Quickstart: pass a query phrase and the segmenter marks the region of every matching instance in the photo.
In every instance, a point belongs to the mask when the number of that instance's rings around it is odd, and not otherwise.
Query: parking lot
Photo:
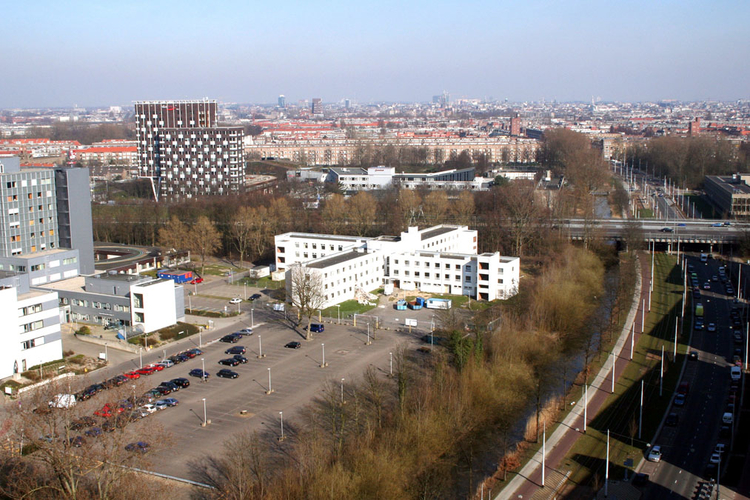
[[[296,331],[281,313],[262,308],[257,312],[255,333],[234,344],[217,342],[222,335],[246,326],[248,318],[244,314],[234,327],[215,331],[203,337],[204,355],[140,379],[150,386],[178,377],[185,377],[191,369],[204,367],[211,375],[207,383],[191,377],[191,386],[172,395],[180,401],[179,406],[148,417],[160,422],[174,437],[172,448],[153,457],[156,471],[180,477],[189,477],[189,461],[220,451],[221,444],[237,432],[248,429],[263,429],[269,426],[279,432],[279,412],[284,412],[285,421],[294,419],[296,413],[317,394],[328,380],[339,384],[341,379],[356,381],[370,364],[380,369],[385,377],[389,368],[389,353],[405,342],[416,346],[420,344],[416,333],[385,331],[372,332],[371,345],[366,345],[367,335],[366,326],[325,324],[325,332],[315,335],[313,341],[305,341],[303,330]],[[245,346],[248,363],[230,368],[240,374],[238,379],[222,379],[214,375],[222,367],[217,361],[231,356],[224,353],[227,348]],[[289,341],[298,341],[302,344],[300,349],[288,349],[283,347]],[[206,398],[206,412],[210,425],[203,427],[203,398]],[[324,347],[320,344],[325,344],[325,368],[321,368]],[[148,362],[157,360],[152,351],[149,356]],[[269,393],[269,367],[273,392]],[[260,352],[259,337],[264,358],[257,358]]]

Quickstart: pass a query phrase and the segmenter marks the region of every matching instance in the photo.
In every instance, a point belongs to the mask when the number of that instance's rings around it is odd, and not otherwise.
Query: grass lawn
[[[570,479],[572,484],[590,484],[595,475],[604,476],[607,430],[610,430],[610,479],[621,479],[625,472],[624,461],[629,458],[638,463],[670,404],[672,393],[677,381],[687,348],[686,344],[689,333],[689,321],[678,344],[676,364],[672,359],[675,322],[681,311],[682,287],[679,270],[673,256],[661,254],[656,256],[654,288],[652,294],[652,307],[646,318],[646,333],[641,336],[634,352],[633,360],[618,378],[614,394],[610,395],[588,427],[586,434],[580,437],[564,460],[561,468],[573,472]],[[637,438],[641,381],[645,382],[642,439]],[[665,371],[662,396],[659,396],[660,362],[662,345],[665,350]],[[623,355],[629,356],[629,344],[623,350]]]
[[[285,280],[278,281],[274,281],[269,277],[257,278],[259,279],[251,278],[244,278],[237,280],[232,283],[233,285],[242,286],[247,284],[247,286],[259,288],[264,289],[281,289],[285,288]]]
[[[653,210],[645,208],[638,210],[638,218],[642,219],[647,218],[654,218],[654,214]]]
[[[340,315],[342,319],[350,316],[354,314],[363,314],[375,308],[377,306],[364,305],[360,304],[355,300],[348,300],[339,304],[340,308]],[[339,313],[339,308],[335,306],[322,310],[322,315],[326,317],[337,318]]]
[[[203,273],[207,275],[224,276],[227,272],[231,271],[236,272],[240,272],[245,271],[245,269],[229,265],[230,264],[207,264]],[[201,269],[200,263],[194,261],[195,270],[200,273]]]

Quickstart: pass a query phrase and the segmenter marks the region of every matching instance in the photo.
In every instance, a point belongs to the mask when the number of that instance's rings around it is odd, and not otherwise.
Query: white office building
[[[0,316],[3,320],[3,327],[0,333],[0,379],[25,371],[34,366],[63,358],[59,313],[58,296],[55,292],[32,291],[20,294],[18,287],[6,286],[0,289]]]
[[[418,290],[430,293],[466,295],[482,300],[506,299],[517,293],[520,274],[520,259],[516,257],[503,257],[498,252],[477,254],[477,232],[465,226],[442,225],[420,230],[413,226],[399,236],[383,236],[372,238],[301,233],[287,233],[275,236],[276,262],[277,270],[286,271],[288,297],[292,295],[290,274],[293,264],[301,264],[313,272],[321,274],[324,288],[325,308],[343,301],[353,299],[357,290],[371,291],[390,283],[404,290]]]

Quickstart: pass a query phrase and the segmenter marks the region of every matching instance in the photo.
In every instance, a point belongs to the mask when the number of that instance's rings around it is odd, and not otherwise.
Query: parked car
[[[162,371],[166,367],[159,363],[153,363],[148,365],[147,364],[147,368],[153,368],[155,372],[156,371]]]
[[[684,406],[685,402],[685,395],[683,394],[676,394],[674,398],[673,404],[678,407],[680,407]]]
[[[142,375],[149,375],[153,374],[156,370],[152,367],[150,367],[146,366],[135,371],[139,374]]]
[[[707,327],[707,331],[710,332],[715,332],[716,330],[716,325],[713,323],[708,323]]]
[[[658,445],[652,447],[647,456],[647,460],[652,462],[656,462],[657,463],[661,461],[661,457],[662,455],[661,451],[661,447]]]
[[[253,329],[251,328],[244,328],[234,333],[244,336],[249,336],[253,334]]]
[[[238,373],[231,370],[226,369],[222,369],[217,372],[217,376],[223,378],[227,378],[234,379],[238,378],[239,374]]]
[[[156,364],[163,366],[165,368],[169,368],[173,366],[174,366],[175,363],[172,361],[168,359],[165,359]]]
[[[157,410],[154,404],[148,403],[141,406],[140,409],[150,414],[156,412]]]
[[[293,342],[289,342],[283,347],[293,349],[297,349],[301,348],[301,343],[296,341],[291,341]]]
[[[246,350],[243,346],[235,346],[230,348],[225,351],[225,354],[229,354],[233,355],[238,354],[245,354]]]
[[[169,397],[171,398],[165,398],[162,400],[161,401],[165,402],[168,406],[173,407],[178,405],[179,403],[179,401],[177,399],[173,398]]]
[[[170,382],[182,388],[185,388],[190,386],[190,382],[188,379],[184,378],[176,378],[170,381]]]
[[[165,381],[160,384],[160,387],[165,387],[169,388],[172,392],[176,392],[180,390],[180,386],[169,381]]]
[[[241,362],[234,358],[225,358],[227,359],[222,359],[217,363],[227,366],[231,366],[233,367],[239,365],[240,363]]]
[[[197,369],[194,369],[190,370],[189,375],[193,377],[195,377],[207,379],[209,378],[209,373],[204,371],[201,369],[195,368]]]
[[[233,359],[237,360],[240,363],[245,364],[249,361],[248,360],[247,358],[243,356],[238,354],[233,356]]]
[[[167,359],[175,364],[181,363],[184,361],[183,356],[177,355],[172,355]]]
[[[170,406],[163,400],[159,400],[154,403],[156,409],[159,411],[167,409]]]
[[[171,394],[172,390],[168,387],[161,385],[157,387],[154,390],[158,391],[161,396],[167,395]]]
[[[131,452],[147,453],[151,446],[147,443],[142,441],[131,443],[125,446],[125,450]]]
[[[311,323],[309,327],[311,332],[321,333],[324,332],[324,326],[323,324],[315,323]]]
[[[240,304],[242,301],[242,299],[238,297],[234,297],[236,298],[232,298],[229,302],[231,304]]]
[[[233,334],[229,334],[229,335],[222,336],[220,340],[221,342],[230,343],[237,343],[240,339],[242,337]]]
[[[197,348],[192,348],[188,350],[185,352],[192,354],[192,358],[193,357],[204,354],[203,353],[203,351],[201,349]]]
[[[192,349],[184,351],[179,355],[185,356],[189,359],[191,359],[195,358],[198,354],[198,353],[194,351],[199,351],[196,349]]]
[[[689,360],[696,361],[700,358],[699,357],[698,351],[690,351],[689,356]]]
[[[728,425],[732,425],[734,421],[734,417],[733,413],[729,412],[725,412],[722,416],[722,421],[723,423]]]
[[[203,282],[205,280],[201,277],[197,277],[191,281],[190,280],[190,284],[199,284]]]
[[[262,295],[257,293],[253,294],[252,294],[249,299],[250,301],[254,301],[259,299],[262,298]]]

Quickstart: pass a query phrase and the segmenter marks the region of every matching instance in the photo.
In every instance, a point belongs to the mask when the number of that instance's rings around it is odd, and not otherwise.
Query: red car
[[[140,374],[135,371],[131,371],[123,374],[123,375],[129,379],[136,379],[140,378]]]
[[[189,351],[184,351],[186,352],[179,353],[186,356],[191,359],[196,357],[196,353]]]
[[[110,408],[109,404],[105,404],[101,409],[94,412],[94,415],[104,417],[104,418],[108,418],[112,416],[111,408]]]
[[[201,283],[205,280],[201,277],[198,277],[194,279],[189,283],[196,285],[194,284],[197,284]]]
[[[141,375],[149,375],[153,374],[156,370],[152,367],[147,366],[137,370],[135,372]]]
[[[164,368],[164,366],[159,364],[151,364],[146,367],[147,368],[152,368],[156,371],[162,371]]]

